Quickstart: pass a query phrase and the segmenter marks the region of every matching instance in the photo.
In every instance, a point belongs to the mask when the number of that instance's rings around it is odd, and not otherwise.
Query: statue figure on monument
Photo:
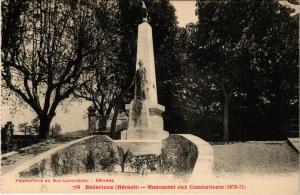
[[[148,22],[148,15],[147,8],[144,2],[145,1],[142,1],[143,15],[143,20],[144,22]]]
[[[139,64],[140,67],[137,69],[136,74],[136,88],[135,99],[144,100],[146,97],[145,91],[146,81],[147,83],[146,76],[146,70],[144,66],[143,67],[143,62],[140,60],[138,64]]]
[[[134,102],[133,107],[133,119],[135,123],[134,126],[136,126],[138,122],[137,119],[140,118],[141,112],[143,106],[143,102],[142,101],[146,99],[146,93],[145,91],[147,79],[146,78],[146,70],[144,66],[143,67],[143,63],[141,60],[138,62],[139,66],[139,67],[136,72],[135,79],[135,85],[136,85]]]

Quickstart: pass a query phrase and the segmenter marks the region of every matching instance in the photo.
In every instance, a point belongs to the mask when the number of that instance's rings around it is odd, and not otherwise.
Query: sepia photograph
[[[299,177],[299,24],[300,0],[1,0],[1,167],[0,192],[4,194],[36,193],[69,194],[207,194],[296,195],[300,194]]]

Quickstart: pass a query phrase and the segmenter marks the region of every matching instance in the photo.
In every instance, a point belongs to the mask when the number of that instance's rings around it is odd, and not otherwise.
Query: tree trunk
[[[106,131],[107,122],[108,118],[104,116],[100,116],[99,118],[98,129],[100,131]]]
[[[43,117],[39,117],[40,122],[39,131],[39,137],[42,139],[47,139],[49,137],[49,133],[51,121],[53,119],[49,119],[49,117],[47,116],[41,116]]]
[[[231,95],[225,92],[224,93],[224,107],[223,124],[223,140],[224,142],[229,141],[229,126],[228,128],[229,121],[228,123],[229,119],[229,109],[230,97]]]
[[[121,166],[121,172],[124,172],[125,164],[126,163],[122,163]]]
[[[111,138],[116,139],[116,125],[119,111],[120,107],[118,103],[115,108],[114,113],[111,124]]]

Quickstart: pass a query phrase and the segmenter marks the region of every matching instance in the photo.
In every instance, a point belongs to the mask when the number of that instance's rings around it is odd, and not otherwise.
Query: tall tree
[[[170,80],[170,84],[172,87],[172,95],[173,99],[171,113],[168,115],[173,125],[172,129],[176,129],[183,132],[190,132],[206,138],[208,138],[217,133],[220,119],[220,112],[219,89],[217,89],[209,82],[205,79],[205,75],[197,69],[197,64],[191,57],[196,42],[198,30],[197,25],[191,23],[178,30],[176,41],[176,47],[175,47],[179,63],[178,70],[179,74]]]
[[[132,95],[130,89],[134,76],[135,69],[134,65],[135,53],[134,49],[136,40],[133,38],[136,37],[134,29],[132,22],[137,24],[137,20],[135,20],[130,16],[131,21],[127,23],[128,15],[132,14],[138,17],[138,12],[129,13],[128,10],[135,9],[139,11],[137,3],[133,9],[127,1],[116,1],[101,5],[102,8],[97,12],[98,23],[102,31],[96,36],[98,37],[97,41],[106,43],[102,44],[104,49],[99,51],[100,52],[87,62],[94,65],[95,69],[83,75],[82,80],[86,81],[81,84],[76,91],[75,96],[92,102],[93,106],[97,111],[100,131],[106,129],[108,119],[110,118],[112,113],[114,114],[111,126],[112,135],[115,136],[116,121],[120,110],[124,110],[126,101],[128,104],[129,99]]]
[[[284,66],[285,71],[295,74],[297,71],[297,54],[295,34],[295,27],[290,16],[290,11],[286,8],[282,6],[275,0],[264,0],[254,1],[248,0],[241,2],[232,0],[226,1],[203,1],[199,0],[197,3],[197,11],[199,19],[196,43],[192,52],[192,58],[196,63],[199,70],[203,72],[203,75],[207,75],[205,79],[210,82],[223,93],[223,129],[225,142],[229,139],[229,124],[231,105],[232,100],[252,98],[249,90],[251,87],[255,99],[267,105],[266,94],[270,88],[265,85],[260,85],[266,81],[274,84],[278,82],[278,77],[269,78],[266,74],[271,73],[267,69],[272,70]],[[293,91],[296,85],[295,81],[286,74],[281,76],[286,80],[291,81],[289,88]],[[281,100],[280,96],[284,94],[283,89],[280,85],[276,85],[277,89],[281,90],[275,97],[274,101]],[[289,99],[294,99],[294,94],[290,96],[285,101]],[[272,93],[279,90],[272,88]],[[282,32],[281,36],[276,32]],[[291,29],[291,31],[286,31],[286,29]]]
[[[82,1],[60,0],[41,1],[37,0],[30,1],[10,0],[6,0],[2,2],[2,18],[3,16],[2,41],[2,87],[7,89],[19,97],[23,102],[31,107],[36,113],[40,121],[39,134],[40,138],[47,138],[49,134],[49,128],[57,107],[61,102],[69,97],[80,82],[80,75],[91,68],[85,63],[87,59],[99,49],[99,43],[95,41],[96,24],[95,16],[96,8],[100,5],[95,1]]]
[[[82,76],[83,83],[76,89],[75,96],[92,102],[93,106],[97,111],[99,120],[99,130],[105,130],[106,128],[107,122],[113,109],[120,98],[122,90],[118,84],[118,80],[122,80],[125,76],[120,75],[121,67],[117,66],[119,62],[118,56],[120,51],[120,44],[121,40],[120,29],[120,14],[117,1],[111,1],[108,3],[103,1],[97,10],[96,15],[96,24],[97,29],[95,41],[102,47],[93,56],[86,61],[88,65],[95,67],[95,69],[85,73]]]

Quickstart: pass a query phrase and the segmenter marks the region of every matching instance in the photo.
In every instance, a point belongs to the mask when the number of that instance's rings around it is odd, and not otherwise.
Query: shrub
[[[61,126],[59,124],[55,123],[52,127],[51,125],[50,132],[50,137],[58,140],[61,139],[62,135],[62,133],[61,135],[62,130]]]
[[[127,162],[129,162],[133,155],[132,154],[128,149],[126,152],[121,147],[117,146],[117,161],[118,159],[117,163],[121,166],[121,172],[124,172],[125,166]]]
[[[117,158],[115,153],[110,143],[106,142],[99,142],[101,143],[97,143],[96,147],[94,149],[95,152],[96,166],[97,167],[101,170],[107,171],[111,171],[113,170],[115,165],[117,162]]]
[[[176,135],[170,135],[168,139],[164,141],[164,146],[162,152],[160,156],[160,163],[159,161],[160,171],[163,173],[171,173],[179,175],[183,175],[192,172],[194,166],[197,159],[198,154],[197,147],[191,142],[183,137]]]
[[[95,170],[95,157],[92,151],[93,150],[89,150],[88,155],[87,155],[85,164],[86,170],[87,172],[91,172]]]
[[[58,154],[59,153],[56,153],[52,155],[51,158],[51,168],[54,176],[58,176],[62,174],[61,169],[60,162],[60,158]]]
[[[135,156],[130,159],[130,166],[135,172],[139,173],[141,172],[150,170],[152,172],[156,171],[158,166],[159,161],[159,157],[153,154],[147,154],[145,155],[141,155]]]

